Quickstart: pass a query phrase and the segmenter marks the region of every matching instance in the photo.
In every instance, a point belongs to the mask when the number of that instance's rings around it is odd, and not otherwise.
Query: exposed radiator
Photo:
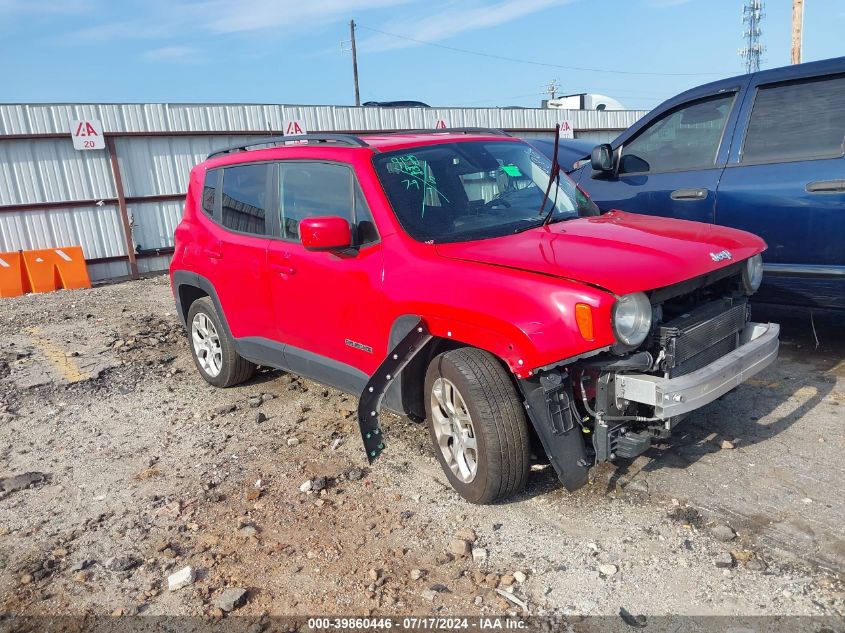
[[[699,369],[736,348],[739,341],[739,333],[744,327],[748,319],[747,299],[724,298],[699,307],[658,327],[655,334],[655,344],[665,355],[664,367],[668,377],[676,377]]]

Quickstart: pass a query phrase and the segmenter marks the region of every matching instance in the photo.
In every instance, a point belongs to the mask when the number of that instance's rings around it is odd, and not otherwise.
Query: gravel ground
[[[424,427],[386,415],[389,451],[368,468],[357,435],[354,398],[278,371],[262,371],[247,384],[223,391],[205,384],[194,369],[165,276],[96,288],[1,300],[0,329],[0,614],[296,615],[333,614],[516,614],[617,615],[621,607],[633,614],[755,615],[760,614],[841,616],[845,606],[842,579],[842,428],[843,378],[841,348],[808,344],[803,318],[796,316],[779,365],[692,418],[674,447],[655,450],[628,465],[599,467],[592,484],[573,494],[561,489],[549,468],[535,467],[525,493],[507,503],[483,507],[468,505],[450,490],[431,453]],[[170,591],[167,578],[188,567],[181,587]],[[835,321],[829,327],[814,321],[817,336],[842,329]]]

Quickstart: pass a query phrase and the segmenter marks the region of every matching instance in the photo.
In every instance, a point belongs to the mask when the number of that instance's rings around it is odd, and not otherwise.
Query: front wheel
[[[485,504],[513,495],[524,488],[529,471],[531,448],[525,412],[513,381],[497,358],[482,350],[471,348],[461,348],[438,355],[429,365],[425,378],[426,408],[429,430],[437,458],[452,486],[460,495],[472,503]]]

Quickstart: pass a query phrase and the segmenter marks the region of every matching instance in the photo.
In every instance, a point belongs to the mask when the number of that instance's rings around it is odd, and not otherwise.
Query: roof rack
[[[512,135],[500,129],[483,127],[452,127],[454,128],[424,129],[415,129],[403,130],[392,132],[388,132],[385,134],[425,134],[448,133],[479,134],[485,134],[499,136],[505,136],[509,137]],[[375,135],[383,134],[384,132],[375,131],[367,133]]]
[[[265,145],[271,145],[296,142],[301,141],[310,141],[326,143],[331,143],[339,145],[355,147],[371,147],[366,142],[357,136],[349,134],[310,133],[301,135],[265,137],[253,140],[247,143],[242,143],[226,147],[216,150],[208,155],[208,159],[230,153],[246,151],[250,148]]]

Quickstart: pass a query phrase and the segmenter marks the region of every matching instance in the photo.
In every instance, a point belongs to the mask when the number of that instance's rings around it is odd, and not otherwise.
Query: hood
[[[467,242],[440,244],[436,246],[438,254],[444,257],[529,271],[575,280],[604,288],[618,295],[664,287],[706,274],[750,257],[764,250],[766,246],[762,239],[747,232],[703,223],[636,214],[619,211],[612,211],[603,215],[560,222],[503,237]]]

